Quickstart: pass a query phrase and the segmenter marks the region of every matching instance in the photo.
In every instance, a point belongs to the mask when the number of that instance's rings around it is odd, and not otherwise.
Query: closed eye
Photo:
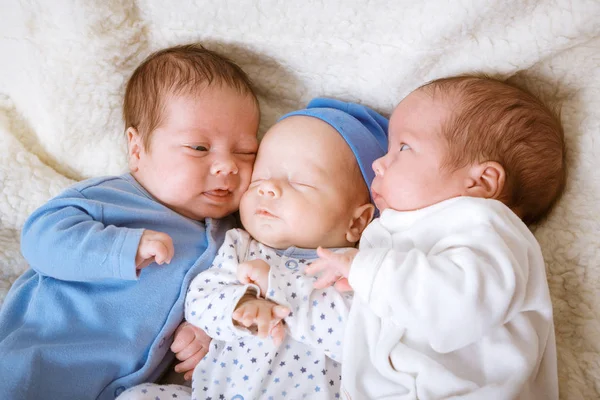
[[[310,188],[314,188],[315,187],[309,184],[300,182],[292,181],[291,184],[294,185],[302,187]]]
[[[234,153],[239,157],[244,158],[242,159],[254,160],[254,159],[256,156],[256,151],[238,151]]]
[[[256,155],[256,150],[239,150],[235,151],[236,154],[249,155]]]

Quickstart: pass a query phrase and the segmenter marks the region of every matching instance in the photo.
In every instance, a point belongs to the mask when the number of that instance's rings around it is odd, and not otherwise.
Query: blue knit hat
[[[291,116],[311,116],[322,120],[337,130],[349,146],[355,156],[366,184],[369,189],[375,176],[371,166],[373,162],[386,154],[388,145],[388,128],[389,120],[373,110],[363,105],[325,98],[315,98],[309,102],[306,109],[291,112],[281,117],[279,121]]]

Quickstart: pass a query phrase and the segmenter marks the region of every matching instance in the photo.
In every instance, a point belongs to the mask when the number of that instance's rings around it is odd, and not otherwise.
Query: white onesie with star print
[[[314,278],[303,275],[304,267],[317,258],[315,250],[292,248],[283,251],[268,247],[254,240],[243,230],[235,229],[229,231],[212,267],[198,275],[191,283],[186,299],[185,312],[187,321],[203,329],[213,339],[208,355],[198,364],[193,374],[192,399],[233,399],[237,400],[262,399],[332,399],[339,398],[341,368],[340,364],[344,323],[349,311],[352,296],[338,293],[334,288],[319,290],[313,288]],[[286,328],[286,338],[278,348],[274,346],[271,339],[262,339],[253,335],[246,329],[233,325],[232,314],[238,302],[250,287],[258,288],[253,285],[243,285],[235,278],[238,263],[254,259],[262,259],[270,265],[269,286],[265,297],[292,310],[291,314],[285,318]]]

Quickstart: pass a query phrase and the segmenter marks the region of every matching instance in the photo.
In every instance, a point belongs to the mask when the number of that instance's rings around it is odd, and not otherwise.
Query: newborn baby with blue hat
[[[118,399],[192,398],[197,399],[269,399],[290,398],[328,399],[340,397],[340,388],[343,332],[353,295],[338,292],[334,287],[315,289],[313,285],[315,278],[305,275],[304,268],[317,258],[316,248],[320,246],[339,253],[357,245],[363,230],[377,213],[368,190],[375,175],[370,165],[386,153],[388,120],[374,111],[361,105],[317,97],[304,109],[286,114],[265,134],[259,149],[249,190],[243,195],[240,206],[240,216],[245,229],[230,229],[211,267],[194,278],[186,296],[185,315],[188,322],[205,331],[212,339],[209,352],[194,369],[191,391],[186,386],[143,384],[125,391]]]

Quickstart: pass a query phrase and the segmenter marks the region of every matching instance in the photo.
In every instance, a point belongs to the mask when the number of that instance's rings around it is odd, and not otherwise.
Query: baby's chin
[[[261,229],[255,229],[257,230],[251,228],[246,230],[255,240],[267,246],[275,249],[279,249],[283,250],[295,246],[282,233],[275,231],[266,232],[270,229],[264,227]]]
[[[291,247],[301,247],[296,244],[294,238],[289,236],[288,232],[276,228],[269,223],[259,224],[254,224],[248,221],[244,222],[244,218],[242,218],[242,224],[244,225],[244,229],[248,232],[253,239],[267,246],[275,249],[284,250]]]
[[[231,206],[227,207],[208,207],[204,206],[206,207],[202,207],[191,209],[180,209],[169,207],[180,214],[186,217],[190,218],[194,220],[201,221],[207,218],[216,219],[220,219],[228,216],[232,214],[236,211],[236,208]]]
[[[254,216],[249,217],[244,212],[244,208],[240,208],[240,215],[243,227],[250,235],[255,240],[267,246],[275,249],[284,250],[292,247],[308,249],[315,249],[320,246],[325,247],[347,247],[348,243],[341,237],[337,240],[332,240],[332,234],[322,235],[317,235],[320,237],[313,237],[309,235],[298,235],[298,229],[288,229],[289,227],[284,221],[277,219],[272,220],[259,218]]]
[[[328,243],[326,239],[322,238],[317,241],[306,241],[306,238],[303,239],[291,237],[285,233],[279,232],[275,230],[271,231],[262,227],[254,232],[250,229],[245,230],[257,241],[269,247],[280,250],[284,250],[293,247],[303,249],[315,249],[320,246],[323,247],[336,248],[346,247],[350,245],[344,241],[340,241],[340,243]]]

